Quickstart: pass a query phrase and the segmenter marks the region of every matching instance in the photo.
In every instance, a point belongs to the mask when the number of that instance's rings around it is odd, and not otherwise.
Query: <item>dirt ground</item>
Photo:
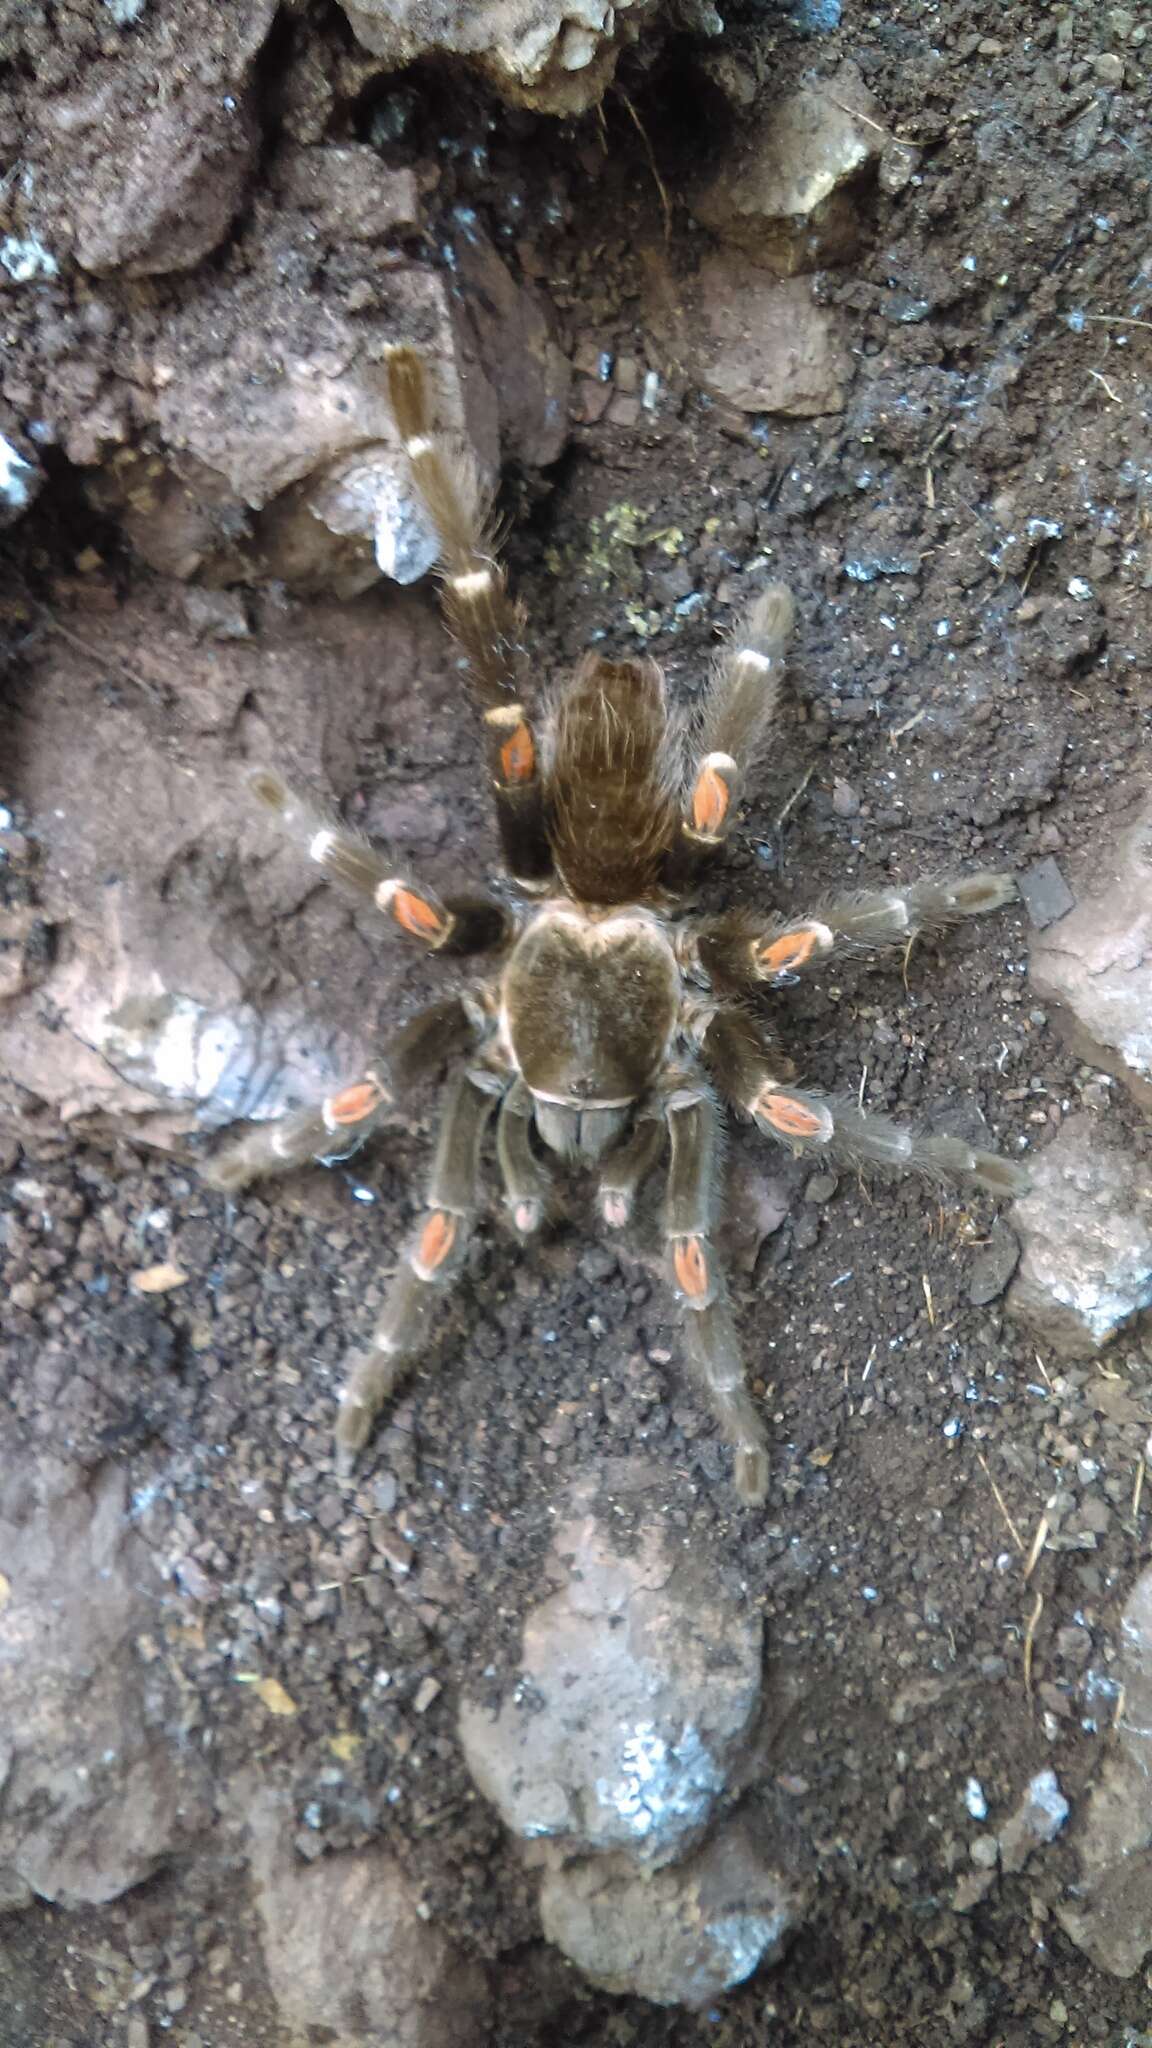
[[[765,1514],[735,1509],[723,1450],[678,1361],[675,1321],[650,1265],[595,1240],[583,1189],[545,1243],[520,1255],[500,1221],[485,1223],[433,1357],[389,1418],[350,1500],[333,1484],[329,1431],[342,1357],[365,1332],[417,1197],[434,1104],[380,1149],[229,1205],[199,1185],[194,1161],[43,1136],[4,1163],[5,1455],[52,1442],[84,1465],[122,1464],[148,1544],[192,1560],[198,1617],[161,1641],[219,1771],[285,1768],[313,1851],[387,1836],[433,1918],[492,1966],[501,2001],[493,2048],[553,2041],[723,2048],[829,2040],[841,2048],[1130,2043],[1152,2027],[1152,1979],[1097,1973],[1050,1916],[1071,1853],[1060,1841],[966,1912],[953,1909],[975,1835],[968,1780],[1002,1813],[1047,1765],[1074,1802],[1108,1736],[1087,1684],[1149,1539],[1133,1480],[1146,1429],[1099,1413],[1096,1366],[1062,1370],[968,1285],[993,1209],[842,1177],[832,1190],[743,1131],[731,1142],[735,1183],[787,1205],[758,1250],[738,1228],[733,1288],[751,1373],[770,1425],[774,1481]],[[1122,88],[1095,61],[1116,48],[1118,9],[901,3],[846,15],[817,45],[770,8],[740,9],[731,33],[789,84],[811,63],[855,62],[897,136],[919,151],[918,184],[872,197],[865,251],[822,283],[846,320],[856,370],[843,414],[818,420],[736,419],[672,378],[655,411],[613,400],[551,471],[509,477],[510,558],[546,670],[569,663],[595,634],[649,647],[689,699],[750,560],[795,590],[800,620],[778,739],[722,885],[730,900],[800,906],[832,886],[976,866],[1020,868],[1050,852],[1070,876],[1147,773],[1152,714],[1149,99],[1137,44]],[[721,1554],[726,1585],[763,1612],[776,1715],[758,1797],[803,1829],[819,1880],[810,1920],[782,1963],[699,2016],[596,1995],[546,1953],[520,1858],[469,1784],[453,1731],[460,1688],[511,1669],[564,1484],[640,1447],[664,1473],[648,1512]],[[690,265],[704,240],[677,202],[727,117],[677,41],[656,70],[629,79],[646,144],[619,95],[577,125],[509,113],[439,71],[410,75],[411,148],[439,162],[443,209],[474,207],[504,248],[545,280],[568,356],[661,368],[642,306],[646,260],[664,245],[663,187],[676,257]],[[807,1078],[901,1115],[933,1115],[1027,1158],[1101,1083],[1069,1055],[1027,987],[1028,925],[1022,909],[916,948],[908,964],[853,965],[780,999],[780,1025]],[[134,1971],[155,2037],[188,2048],[287,2048],[264,1977],[251,1904],[227,1855],[204,1852],[98,1912],[33,1908],[2,1923],[2,2048],[75,2048],[122,2039],[112,2013]],[[414,776],[437,812],[436,872],[496,862],[476,765],[451,714],[422,729],[416,681],[409,702],[390,704],[356,786],[398,798]],[[275,1666],[299,1711],[259,1722],[231,1673],[256,1593],[282,1603]],[[7,544],[34,587],[82,538],[85,510],[64,475]],[[125,552],[115,559],[121,633],[178,600]],[[1060,1473],[1073,1477],[1079,1506],[1026,1584],[1022,1556]],[[47,634],[20,650],[10,687],[16,715],[59,648]],[[164,1258],[191,1276],[173,1293],[141,1301],[127,1274]],[[390,1571],[373,1532],[385,1515],[419,1560],[407,1582]],[[1135,1409],[1152,1407],[1152,1339],[1123,1354]],[[388,630],[390,598],[370,593],[349,610],[366,643]],[[1147,1160],[1152,1136],[1116,1089],[1107,1112]],[[367,1739],[333,1784],[327,1739],[352,1725]],[[104,702],[94,677],[92,718],[157,715]],[[398,989],[404,1007],[434,983],[421,968]]]

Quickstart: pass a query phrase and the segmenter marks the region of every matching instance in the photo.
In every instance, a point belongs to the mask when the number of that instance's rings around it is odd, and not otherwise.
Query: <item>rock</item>
[[[1031,1780],[1021,1801],[999,1833],[1000,1864],[1006,1872],[1014,1874],[1023,1869],[1036,1848],[1054,1840],[1066,1823],[1071,1809],[1052,1768],[1045,1768]]]
[[[206,1820],[207,1783],[202,1768],[170,1722],[171,1704],[162,1672],[146,1670],[135,1654],[135,1637],[153,1626],[162,1588],[146,1551],[128,1524],[125,1476],[110,1465],[89,1476],[47,1458],[36,1467],[10,1457],[0,1477],[0,1550],[8,1595],[0,1605],[0,1776],[5,1783],[0,1819],[0,1904],[19,1905],[33,1895],[72,1907],[104,1903],[147,1878]]]
[[[842,411],[852,361],[837,332],[831,310],[815,303],[809,283],[802,277],[781,280],[730,249],[706,253],[694,277],[676,284],[660,258],[650,259],[648,312],[655,334],[680,365],[707,393],[746,412],[767,412],[799,417],[817,416]]]
[[[1146,1569],[1135,1582],[1122,1613],[1117,1637],[1118,1657],[1108,1672],[1123,1702],[1106,1755],[1076,1826],[1074,1840],[1079,1859],[1079,1880],[1069,1897],[1054,1908],[1063,1929],[1097,1966],[1125,1978],[1136,1972],[1152,1945],[1152,1570]]]
[[[550,1568],[558,1589],[525,1619],[518,1683],[496,1712],[467,1701],[460,1711],[460,1736],[472,1777],[512,1831],[526,1840],[548,1839],[568,1852],[621,1851],[634,1865],[651,1870],[683,1855],[700,1839],[745,1750],[760,1703],[761,1622],[725,1597],[706,1562],[666,1546],[662,1530],[645,1530],[631,1556],[617,1552],[611,1515],[589,1484],[579,1490],[555,1539]],[[649,1478],[646,1467],[626,1467],[616,1488],[642,1500]]]
[[[1013,1221],[1023,1247],[1019,1269],[1006,1300],[1008,1313],[1028,1323],[1038,1336],[1063,1357],[1089,1357],[1103,1348],[1135,1316],[1152,1304],[1152,1178],[1139,1160],[1105,1139],[1093,1118],[1082,1114],[1065,1121],[1055,1141],[1033,1162],[1031,1191],[1014,1204]]]
[[[1017,877],[1020,892],[1034,929],[1042,930],[1067,914],[1074,906],[1075,899],[1055,858],[1048,857],[1033,864]]]
[[[503,451],[524,465],[538,468],[556,462],[567,440],[572,375],[569,363],[555,339],[543,297],[530,283],[519,284],[473,218],[462,222],[457,215],[454,247],[463,311],[471,329],[477,355],[497,398]]]
[[[39,493],[43,480],[42,473],[31,446],[5,407],[0,407],[0,530],[13,525],[29,508]]]
[[[1019,1241],[1006,1223],[998,1217],[992,1224],[987,1241],[975,1254],[970,1267],[966,1297],[974,1305],[983,1305],[995,1299],[1002,1293],[1016,1268],[1020,1255]]]
[[[330,2029],[335,2048],[472,2048],[491,2038],[488,1986],[482,1966],[459,1953],[435,1924],[422,1917],[408,1880],[394,1859],[378,1846],[330,1855],[305,1865],[292,1850],[292,1810],[265,1789],[250,1801],[250,1850],[269,1981],[287,2030]]]
[[[1152,1108],[1152,801],[1147,800],[1124,820],[1110,843],[1095,852],[1088,872],[1077,880],[1076,907],[1032,943],[1030,984],[1039,1000],[1056,1005],[1056,1016],[1078,1057],[1117,1076],[1144,1107]]]
[[[411,168],[389,169],[375,150],[365,144],[285,148],[272,168],[272,180],[282,204],[306,213],[318,232],[335,240],[370,243],[418,231],[422,219],[417,175]]]
[[[611,8],[596,0],[340,0],[357,39],[390,69],[399,69],[427,57],[459,56],[471,62],[510,102],[552,114],[578,115],[597,103],[614,75],[620,51],[635,41],[660,13],[659,0],[620,0]]]
[[[120,270],[133,277],[191,270],[220,245],[241,206],[254,167],[259,137],[250,99],[209,86],[190,85],[172,100],[163,100],[132,125],[132,146],[129,154],[108,153],[86,191],[76,214],[76,259],[85,270],[98,275]]]
[[[624,1856],[584,1859],[547,1873],[541,1890],[541,1916],[545,1934],[593,1983],[612,1993],[637,1995],[658,2004],[702,2008],[779,1957],[801,1918],[804,1892],[798,1882],[772,1864],[750,1822],[739,1818],[726,1822],[713,1839],[686,1862],[641,1875]]]
[[[726,151],[721,164],[695,190],[690,201],[696,217],[725,241],[744,249],[783,278],[850,260],[862,236],[861,200],[873,177],[887,136],[877,117],[879,110],[853,65],[845,63],[829,81],[804,88],[766,105]]]
[[[327,892],[318,900],[308,864],[267,825],[244,787],[245,761],[284,763],[321,795],[349,792],[370,734],[420,725],[424,741],[443,756],[454,743],[462,712],[452,650],[430,606],[406,595],[269,611],[252,639],[206,638],[190,623],[182,588],[165,605],[163,587],[144,583],[123,610],[75,625],[89,652],[55,636],[42,640],[11,724],[18,793],[41,853],[33,925],[54,940],[2,1013],[2,1109],[83,1124],[110,1124],[167,1145],[189,1130],[316,1099],[361,1064],[406,967],[373,933],[351,948],[332,935],[349,911]],[[93,677],[113,682],[118,696],[92,717]]]

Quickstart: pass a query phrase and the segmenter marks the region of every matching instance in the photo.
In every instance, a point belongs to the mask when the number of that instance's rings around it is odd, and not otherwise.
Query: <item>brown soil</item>
[[[807,1173],[785,1166],[790,1212],[734,1287],[752,1373],[771,1421],[775,1480],[766,1516],[734,1510],[724,1454],[678,1363],[674,1322],[650,1270],[596,1244],[583,1203],[534,1254],[519,1256],[501,1224],[485,1226],[432,1360],[381,1434],[351,1505],[332,1483],[329,1430],[343,1354],[367,1327],[428,1156],[425,1125],[366,1158],[229,1206],[200,1189],[192,1164],[45,1140],[9,1176],[4,1365],[10,1441],[54,1442],[77,1460],[126,1464],[147,1541],[196,1565],[193,1619],[163,1640],[224,1773],[249,1761],[290,1768],[302,1832],[333,1848],[386,1833],[434,1916],[495,1967],[503,2016],[494,2043],[865,2044],[1116,2042],[1148,2022],[1147,1986],[1098,1975],[1059,1933],[1046,1904],[1072,1867],[1063,1843],[966,1914],[949,1905],[980,1827],[964,1807],[970,1777],[1001,1817],[1047,1764],[1074,1800],[1106,1736],[1085,1698],[1084,1628],[1097,1658],[1148,1534],[1129,1506],[1142,1429],[1100,1419],[1082,1370],[1061,1383],[1024,1334],[965,1291],[991,1212],[842,1178],[831,1200],[806,1199]],[[624,604],[661,619],[647,643],[686,697],[699,685],[734,573],[754,554],[792,585],[801,608],[789,703],[724,884],[736,900],[796,904],[845,881],[1056,857],[1070,875],[1146,768],[1150,725],[1148,318],[1148,95],[1104,88],[1092,60],[1112,47],[1105,10],[900,3],[811,43],[751,7],[734,31],[784,76],[851,56],[900,137],[922,150],[919,187],[876,200],[868,252],[826,286],[847,317],[858,374],[841,418],[737,424],[692,394],[582,427],[554,473],[511,482],[512,559],[546,666],[570,662],[592,634],[619,632]],[[665,1478],[648,1512],[721,1550],[731,1585],[763,1609],[780,1715],[760,1796],[801,1824],[821,1880],[810,1924],[785,1961],[701,2017],[595,1996],[545,1956],[520,1861],[468,1784],[453,1732],[459,1688],[511,1665],[565,1482],[639,1446],[659,1454]],[[915,951],[907,968],[860,966],[794,993],[781,1022],[807,1076],[901,1113],[986,1120],[1003,1150],[1043,1147],[1090,1082],[1028,997],[1026,921],[1011,914]],[[661,198],[622,103],[571,130],[499,111],[437,74],[408,79],[416,144],[441,164],[444,207],[475,206],[505,249],[546,279],[569,355],[650,359],[641,314],[644,252],[661,246]],[[119,2041],[111,2018],[128,1961],[157,1980],[140,2007],[173,2043],[281,2048],[248,1903],[227,1860],[204,1856],[96,1914],[31,1910],[3,1924],[3,2048]],[[419,692],[395,705],[360,782],[412,770],[446,820],[438,860],[495,863],[475,770],[450,719],[410,739]],[[634,92],[666,189],[680,191],[723,116],[678,51]],[[283,1600],[275,1666],[300,1711],[259,1725],[232,1671],[257,1596]],[[1027,1544],[1060,1469],[1078,1469],[1086,1540],[1046,1554],[1028,1586],[1003,1507]],[[79,541],[83,518],[65,477],[13,540],[32,577]],[[613,546],[603,515],[622,501],[684,545]],[[191,1284],[141,1303],[126,1274],[160,1256],[178,1262]],[[415,1546],[417,1569],[398,1584],[372,1539],[383,1516]],[[327,1738],[351,1726],[368,1738],[337,1786],[326,1780]],[[167,600],[122,560],[121,621]],[[783,1169],[743,1132],[732,1145],[745,1184]],[[1030,1698],[1020,1643],[1040,1591]],[[1117,1100],[1112,1112],[1150,1157],[1149,1131]],[[1031,518],[1059,523],[1053,539],[1011,543]],[[360,600],[364,634],[380,632],[388,600]],[[93,717],[150,716],[106,701],[94,687]],[[366,109],[349,99],[333,118],[354,134]],[[691,261],[694,230],[676,211],[675,245]],[[413,1699],[429,1675],[443,1688],[422,1714]]]

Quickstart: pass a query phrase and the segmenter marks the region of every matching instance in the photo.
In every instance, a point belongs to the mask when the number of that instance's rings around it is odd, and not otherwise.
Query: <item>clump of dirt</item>
[[[255,1771],[288,1783],[304,1859],[385,1839],[429,1919],[492,1972],[499,2043],[834,2041],[846,2048],[1130,2041],[1147,2019],[1147,1986],[1092,1969],[1051,1913],[1077,1864],[1061,1834],[1020,1872],[997,1873],[993,1831],[1048,1766],[1075,1807],[1108,1740],[1110,1629],[1148,1545],[1141,1472],[1152,1391],[1152,1340],[1138,1329],[1104,1367],[1056,1367],[971,1279],[991,1209],[784,1167],[743,1130],[731,1142],[740,1186],[782,1195],[733,1280],[751,1379],[770,1424],[774,1484],[766,1515],[735,1510],[724,1451],[679,1363],[674,1316],[647,1263],[596,1244],[580,1194],[543,1244],[522,1254],[498,1221],[482,1228],[429,1360],[390,1415],[354,1490],[335,1485],[329,1431],[344,1355],[369,1329],[430,1154],[432,1099],[370,1156],[226,1204],[197,1183],[194,1147],[177,1159],[50,1136],[8,1143],[1,1203],[7,1455],[127,1472],[136,1527],[178,1592],[152,1633],[184,1727],[224,1785]],[[1124,10],[898,5],[812,37],[772,10],[746,9],[731,32],[731,61],[780,87],[852,60],[906,156],[872,193],[863,252],[819,281],[855,365],[843,411],[814,419],[740,414],[699,394],[652,334],[648,281],[667,237],[686,275],[713,247],[681,202],[733,118],[689,37],[579,125],[508,113],[435,68],[380,81],[323,7],[292,13],[260,57],[259,92],[296,129],[433,165],[440,221],[471,208],[516,277],[546,291],[576,384],[569,448],[557,466],[508,478],[509,554],[543,676],[603,636],[653,652],[688,702],[745,587],[782,577],[800,607],[787,707],[716,899],[803,908],[827,889],[968,866],[1021,868],[1047,854],[1070,872],[1146,778],[1152,723],[1148,440],[1147,42]],[[540,1943],[534,1880],[469,1782],[454,1731],[458,1694],[513,1672],[564,1488],[642,1446],[662,1475],[645,1509],[683,1544],[720,1556],[726,1589],[764,1618],[774,1728],[757,1795],[805,1836],[819,1880],[808,1922],[783,1962],[704,2015],[670,2013],[582,1988]],[[899,1114],[968,1122],[1026,1161],[1076,1109],[1106,1118],[1140,1161],[1152,1158],[1147,1119],[1069,1053],[1027,985],[1027,921],[1016,911],[887,963],[850,965],[780,1001],[784,1042],[812,1082]],[[245,1879],[228,1850],[205,1848],[98,1912],[35,1905],[0,1922],[4,2044],[80,2040],[138,2018],[180,2045],[283,2042]],[[174,591],[97,521],[58,451],[40,504],[4,543],[21,570],[4,615],[18,722],[72,636],[100,640],[78,558],[98,547],[121,650],[147,652]],[[421,858],[494,871],[471,734],[413,674],[368,721],[348,785],[398,801],[409,769],[440,824]],[[76,317],[62,284],[59,305],[12,300],[14,406],[38,349],[101,392],[116,342]],[[255,642],[314,644],[309,599],[264,589],[245,598]],[[69,79],[31,24],[2,77],[62,109]],[[90,718],[125,735],[157,712],[96,660]],[[214,288],[211,261],[174,284],[124,286],[158,323]],[[73,9],[73,60],[113,61],[105,8]],[[8,863],[22,944],[38,945],[33,855]],[[267,1712],[240,1675],[274,1670],[293,1711]],[[381,1014],[432,986],[381,967]],[[187,1280],[142,1296],[131,1275],[165,1261]],[[1025,1573],[1041,1514],[1059,1491],[1064,1517]],[[368,595],[349,634],[386,627],[391,600]],[[323,1020],[322,923],[303,980]],[[181,726],[176,684],[173,748],[194,765],[198,731]]]

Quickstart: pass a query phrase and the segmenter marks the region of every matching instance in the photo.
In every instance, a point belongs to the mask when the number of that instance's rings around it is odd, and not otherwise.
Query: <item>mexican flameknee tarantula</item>
[[[1005,905],[1016,895],[1012,878],[993,872],[850,895],[795,921],[743,910],[692,917],[679,901],[723,845],[776,705],[794,606],[781,584],[763,590],[717,665],[690,745],[667,708],[661,670],[650,657],[613,661],[589,652],[535,720],[526,702],[529,665],[521,613],[494,558],[477,475],[433,430],[422,358],[400,346],[387,359],[391,401],[412,473],[438,538],[446,619],[460,646],[483,728],[505,866],[519,901],[515,909],[482,895],[441,896],[394,870],[374,846],[335,825],[268,771],[252,777],[254,790],[325,876],[368,901],[414,943],[444,955],[490,957],[491,978],[415,1017],[370,1068],[319,1106],[249,1130],[213,1160],[208,1178],[227,1191],[310,1160],[346,1156],[374,1130],[417,1077],[455,1059],[423,1216],[392,1283],[369,1350],[353,1359],[336,1424],[338,1462],[349,1471],[381,1408],[423,1347],[437,1294],[458,1271],[477,1211],[482,1140],[492,1116],[505,1199],[517,1232],[528,1237],[546,1216],[549,1155],[595,1170],[601,1219],[614,1230],[628,1223],[642,1181],[666,1158],[662,1221],[670,1281],[682,1307],[691,1355],[721,1430],[734,1449],[736,1490],[746,1504],[764,1501],[769,1476],[765,1431],[749,1392],[715,1247],[723,1102],[795,1151],[967,1181],[1002,1196],[1025,1184],[1015,1165],[951,1136],[922,1133],[789,1084],[792,1071],[752,1000],[843,950],[906,944],[920,931]]]

